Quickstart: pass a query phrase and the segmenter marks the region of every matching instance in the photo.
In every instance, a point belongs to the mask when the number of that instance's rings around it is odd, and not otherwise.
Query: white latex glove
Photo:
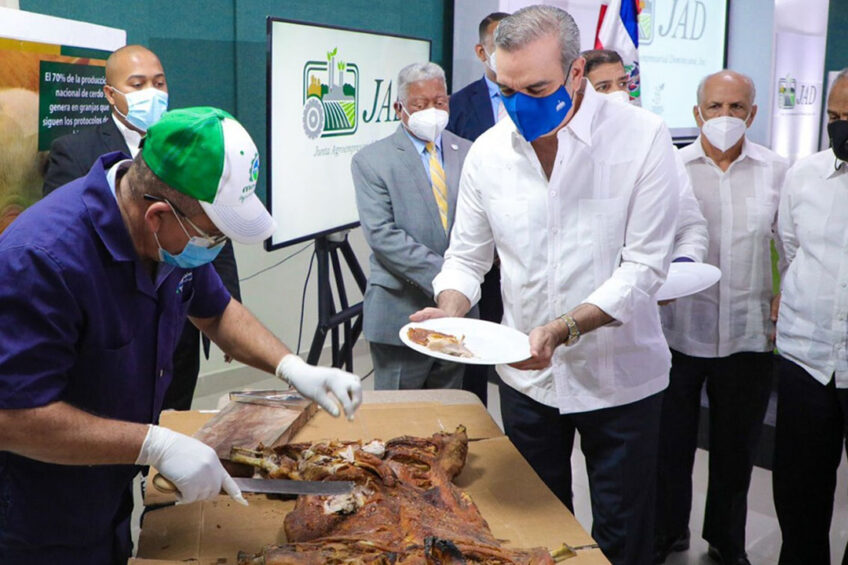
[[[314,401],[333,416],[339,416],[339,409],[337,403],[328,393],[332,393],[341,404],[348,419],[353,419],[353,414],[362,401],[362,391],[359,377],[355,375],[336,368],[311,366],[294,354],[288,354],[281,360],[276,369],[276,375],[293,387],[303,396]]]
[[[179,490],[178,501],[185,503],[214,498],[223,490],[236,501],[245,505],[249,504],[243,497],[239,488],[221,464],[214,450],[198,440],[163,427],[151,425],[136,461],[136,465],[149,465],[155,467],[161,475],[170,480]]]

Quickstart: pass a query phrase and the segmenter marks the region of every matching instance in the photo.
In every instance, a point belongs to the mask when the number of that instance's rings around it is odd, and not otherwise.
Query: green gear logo
[[[326,53],[326,61],[308,61],[303,67],[303,115],[302,120],[304,131],[310,139],[338,136],[351,135],[356,132],[358,125],[358,85],[359,77],[358,66],[353,63],[337,60],[338,48]]]

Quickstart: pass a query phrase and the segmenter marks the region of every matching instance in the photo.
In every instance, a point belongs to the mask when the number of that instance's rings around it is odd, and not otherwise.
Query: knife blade
[[[233,477],[233,479],[243,492],[289,495],[323,495],[330,496],[350,493],[355,485],[353,481],[307,481],[283,479],[243,478]],[[156,489],[164,493],[178,493],[177,487],[167,478],[157,473],[154,477],[152,482]]]
[[[317,481],[252,478],[234,478],[235,482],[243,492],[249,492],[271,494],[310,495],[338,495],[350,493],[355,485],[353,481]]]

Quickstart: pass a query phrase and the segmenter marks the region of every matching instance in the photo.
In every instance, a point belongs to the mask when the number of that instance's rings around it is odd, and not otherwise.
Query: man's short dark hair
[[[489,25],[495,22],[499,22],[509,16],[510,14],[503,12],[493,12],[486,16],[480,23],[478,28],[479,42],[483,44]]]
[[[601,49],[585,50],[581,55],[586,59],[584,74],[589,74],[595,68],[604,64],[612,64],[619,63],[623,65],[623,61],[620,55],[614,50]]]

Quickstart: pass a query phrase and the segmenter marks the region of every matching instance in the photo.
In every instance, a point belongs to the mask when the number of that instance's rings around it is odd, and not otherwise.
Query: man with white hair
[[[661,312],[664,329],[673,356],[670,383],[663,399],[657,501],[657,561],[662,562],[670,552],[689,548],[689,519],[692,501],[692,472],[697,444],[701,394],[704,385],[709,399],[709,481],[702,535],[710,544],[710,554],[727,564],[746,564],[745,533],[748,488],[772,383],[773,344],[770,305],[773,297],[770,243],[776,219],[779,190],[788,165],[785,159],[746,138],[745,132],[756,116],[755,91],[750,77],[726,69],[703,78],[698,88],[694,116],[702,135],[680,152],[709,227],[709,248],[705,262],[720,267],[723,276],[716,286],[666,305]]]
[[[780,351],[778,397],[773,478],[775,506],[782,534],[780,565],[825,565],[831,563],[829,536],[832,520],[838,467],[848,440],[848,269],[848,87],[848,69],[843,69],[834,82],[827,100],[828,132],[832,147],[796,162],[787,173],[779,205],[778,234],[783,249],[781,298],[777,327],[777,346]],[[841,563],[848,563],[847,548]],[[840,495],[844,506],[845,495],[843,491]]]
[[[433,359],[403,346],[398,334],[412,312],[434,304],[432,281],[441,268],[455,216],[459,176],[470,142],[444,130],[449,118],[449,105],[444,71],[435,63],[415,63],[402,68],[398,77],[398,99],[393,106],[401,123],[394,133],[365,147],[354,156],[351,165],[360,220],[366,240],[373,252],[370,258],[371,271],[364,299],[364,335],[369,341],[375,376],[375,389],[461,388],[464,367],[460,364]]]
[[[499,366],[501,409],[506,433],[547,485],[569,508],[573,508],[570,458],[576,430],[587,462],[593,512],[592,534],[607,557],[616,565],[652,564],[656,459],[662,391],[668,385],[669,353],[661,330],[655,294],[665,279],[673,243],[678,200],[674,160],[669,132],[657,116],[597,94],[585,78],[577,25],[569,14],[554,6],[530,6],[501,21],[495,35],[498,84],[511,120],[502,120],[478,138],[470,150],[463,170],[456,223],[443,267],[433,284],[439,307],[415,313],[413,320],[464,314],[478,299],[480,281],[491,264],[495,245],[501,261],[504,324],[530,334],[531,358],[508,366]]]

